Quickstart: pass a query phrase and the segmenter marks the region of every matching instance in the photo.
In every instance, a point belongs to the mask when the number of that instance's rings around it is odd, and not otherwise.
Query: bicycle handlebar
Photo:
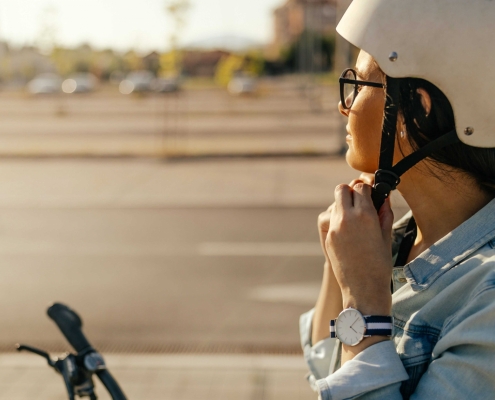
[[[92,352],[95,351],[85,336],[82,330],[82,320],[75,312],[65,305],[60,303],[56,303],[47,309],[48,316],[54,321],[73,348],[77,351],[79,355],[87,355]],[[96,370],[95,372],[111,396],[113,400],[126,400],[126,397],[116,381],[107,369]]]
[[[65,305],[58,303],[56,303],[49,307],[46,314],[54,321],[73,348],[79,353],[92,350],[92,347],[82,331],[82,320],[75,312]]]
[[[96,372],[96,373],[100,380],[106,388],[111,395],[113,400],[127,400],[123,392],[113,377],[108,370],[102,370]]]

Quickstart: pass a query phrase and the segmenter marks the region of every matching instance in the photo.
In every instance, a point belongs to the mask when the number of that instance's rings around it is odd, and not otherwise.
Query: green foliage
[[[111,50],[94,50],[88,45],[83,45],[74,49],[59,47],[55,47],[51,53],[50,58],[59,74],[63,76],[67,76],[74,73],[81,72],[89,72],[101,79],[107,79],[114,70],[131,70],[139,66],[141,58],[133,52],[126,53],[124,56],[119,55]]]
[[[226,87],[234,76],[242,70],[245,61],[244,57],[236,55],[231,55],[221,59],[217,66],[215,77],[215,81],[218,85]]]
[[[330,72],[333,68],[335,49],[335,36],[322,36],[321,34],[309,31],[305,31],[300,36],[291,46],[283,51],[281,58],[286,71],[293,72],[301,72],[305,73],[312,72]]]

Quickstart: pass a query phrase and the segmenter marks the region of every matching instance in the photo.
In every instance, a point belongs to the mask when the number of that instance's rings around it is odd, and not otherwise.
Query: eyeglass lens
[[[352,105],[357,92],[357,83],[344,83],[344,88],[343,93],[344,97],[345,98],[341,99],[346,108],[351,108]],[[355,80],[357,79],[355,74],[353,70],[349,70],[344,74],[343,79]]]

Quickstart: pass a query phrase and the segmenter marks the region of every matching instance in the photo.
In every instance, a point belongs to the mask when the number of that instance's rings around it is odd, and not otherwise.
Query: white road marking
[[[276,303],[284,303],[311,306],[315,304],[321,287],[321,282],[306,282],[308,283],[292,284],[266,285],[256,287],[249,292],[247,297],[251,300],[258,301]]]
[[[105,255],[120,256],[235,256],[239,257],[248,256],[304,257],[311,256],[324,257],[319,243],[294,242],[262,242],[258,243],[252,242],[205,242],[197,244],[187,245],[183,243],[144,244],[126,243],[66,243],[53,240],[25,241],[4,239],[0,241],[0,256],[23,255],[90,255],[101,256]]]
[[[307,242],[262,242],[258,243],[254,242],[206,242],[200,244],[198,250],[199,254],[203,256],[288,256],[292,257],[297,256],[316,256],[323,257],[322,251],[319,243]]]

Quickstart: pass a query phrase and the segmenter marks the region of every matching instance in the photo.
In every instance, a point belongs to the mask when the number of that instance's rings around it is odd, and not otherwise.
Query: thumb
[[[383,238],[387,240],[391,240],[391,235],[392,227],[394,219],[394,215],[390,203],[390,198],[387,198],[381,208],[378,214],[383,237]]]

